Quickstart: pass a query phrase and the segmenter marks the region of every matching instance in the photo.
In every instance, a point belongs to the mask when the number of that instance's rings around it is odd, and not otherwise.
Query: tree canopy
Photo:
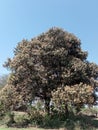
[[[87,52],[82,50],[81,46],[81,42],[75,35],[56,27],[50,29],[46,32],[34,38],[29,41],[27,40],[23,40],[19,43],[18,44],[14,51],[14,56],[12,59],[8,59],[4,66],[10,69],[11,70],[11,74],[9,80],[9,84],[13,85],[16,89],[17,92],[22,95],[22,99],[28,101],[32,101],[33,97],[37,96],[44,99],[47,107],[48,106],[49,106],[50,99],[52,96],[51,92],[55,89],[55,90],[59,87],[63,89],[66,85],[69,86],[73,86],[75,90],[75,85],[81,83],[89,85],[93,87],[96,82],[96,80],[98,76],[98,66],[95,64],[88,61],[87,62],[87,57],[88,53]],[[85,86],[80,86],[83,87]],[[85,93],[86,95],[86,90]]]

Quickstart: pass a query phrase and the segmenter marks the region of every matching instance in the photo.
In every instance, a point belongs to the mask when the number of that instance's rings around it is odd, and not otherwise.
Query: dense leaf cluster
[[[59,87],[58,87],[56,91],[55,89],[52,93],[52,101],[54,104],[55,108],[61,112],[65,111],[65,106],[68,106],[76,108],[80,108],[84,105],[82,104],[93,104],[94,98],[92,94],[93,92],[93,87],[89,85],[81,83],[80,84],[76,84],[72,86],[64,86],[63,88]]]

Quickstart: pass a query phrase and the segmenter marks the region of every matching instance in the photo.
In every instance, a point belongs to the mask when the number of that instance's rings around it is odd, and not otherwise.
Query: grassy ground
[[[28,128],[7,128],[6,126],[2,126],[1,125],[0,130],[44,130],[40,128],[41,129],[37,128],[32,128],[34,127]]]
[[[76,126],[76,127],[72,129],[68,128],[64,128],[50,129],[38,128],[34,127],[26,128],[13,128],[9,127],[9,128],[5,126],[0,126],[0,130],[98,130],[98,128],[90,128],[90,127],[87,129],[88,128],[84,129],[86,128],[82,129],[78,126]]]
[[[36,128],[31,127],[33,128],[6,128],[2,127],[4,128],[0,127],[0,130],[46,130],[46,129]],[[65,128],[61,128],[59,129],[47,129],[49,130],[69,130]],[[73,130],[81,130],[81,129],[77,127],[77,128]],[[90,129],[93,130],[98,130],[98,129]],[[86,129],[85,128],[85,130],[86,130]]]

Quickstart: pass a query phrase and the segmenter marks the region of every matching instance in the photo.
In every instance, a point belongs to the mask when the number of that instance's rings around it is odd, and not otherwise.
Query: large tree
[[[19,92],[22,96],[23,100],[32,101],[33,96],[37,96],[44,99],[45,101],[46,110],[50,111],[49,110],[49,104],[51,96],[51,91],[59,87],[63,87],[67,85],[72,86],[70,85],[80,84],[80,82],[94,86],[94,82],[95,82],[98,76],[98,67],[96,64],[88,62],[87,59],[87,52],[83,51],[81,48],[81,41],[74,35],[63,30],[63,29],[55,28],[55,27],[44,33],[34,38],[29,41],[27,40],[23,40],[19,43],[14,51],[14,57],[6,62],[5,65],[7,67],[12,71],[11,75],[9,79],[9,83],[15,86],[17,92]],[[27,98],[28,96],[29,94],[29,98]]]

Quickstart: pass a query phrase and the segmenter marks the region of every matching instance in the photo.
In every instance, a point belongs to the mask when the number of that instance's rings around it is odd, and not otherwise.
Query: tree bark
[[[65,105],[65,113],[67,119],[69,116],[69,114],[68,105]]]
[[[50,112],[50,98],[46,98],[45,101],[45,111],[49,116]]]

